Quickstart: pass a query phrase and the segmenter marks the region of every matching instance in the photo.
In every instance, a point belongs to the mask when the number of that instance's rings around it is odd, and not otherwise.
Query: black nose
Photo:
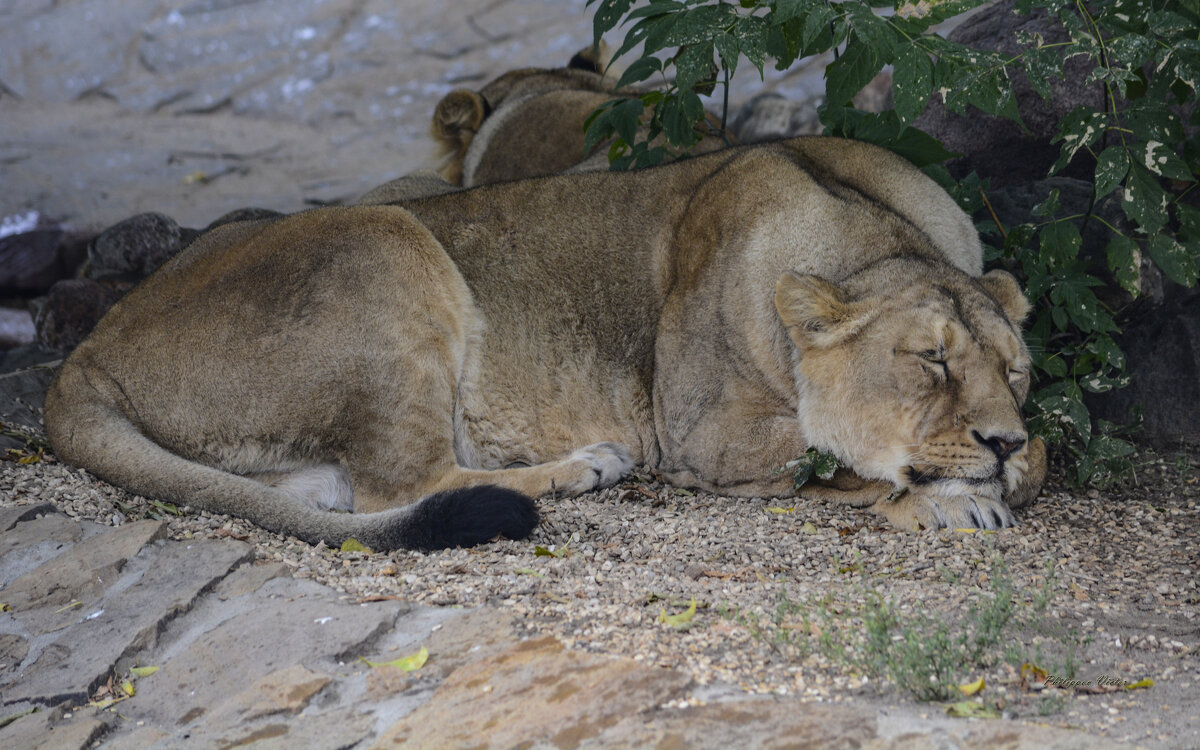
[[[990,449],[1000,461],[1004,461],[1026,444],[1026,438],[1009,434],[1001,434],[986,436],[977,431],[972,431],[972,435],[976,441]]]

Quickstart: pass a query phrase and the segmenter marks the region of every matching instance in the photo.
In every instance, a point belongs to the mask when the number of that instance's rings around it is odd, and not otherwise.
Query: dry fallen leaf
[[[697,605],[693,596],[687,610],[682,613],[671,615],[667,615],[665,607],[661,611],[658,622],[667,624],[677,629],[683,629],[689,627],[695,615]]]
[[[360,656],[360,660],[373,668],[384,666],[394,666],[406,672],[414,671],[419,669],[427,662],[429,654],[427,648],[423,646],[417,653],[390,661],[384,662],[372,662]]]
[[[342,544],[339,551],[346,552],[360,552],[368,554],[372,554],[372,550],[353,538],[347,538]]]

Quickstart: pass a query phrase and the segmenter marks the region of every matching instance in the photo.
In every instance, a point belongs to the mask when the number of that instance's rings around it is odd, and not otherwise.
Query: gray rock
[[[730,122],[730,129],[743,145],[802,135],[818,134],[823,130],[818,118],[817,107],[820,101],[793,101],[774,93],[765,93],[752,98],[735,113]]]
[[[45,348],[61,351],[69,351],[79,344],[91,331],[103,315],[133,286],[132,282],[111,281],[100,282],[89,279],[68,279],[55,284],[45,297],[39,298],[32,303],[39,344]]]
[[[36,441],[45,439],[41,419],[41,415],[45,392],[53,376],[61,356],[60,352],[44,349],[36,345],[29,345],[0,353],[0,422],[6,431],[30,437]],[[26,437],[0,435],[0,450],[11,448],[20,449],[28,447]]]
[[[67,268],[60,249],[65,233],[61,226],[43,225],[25,232],[0,237],[0,293],[18,293],[43,292],[60,279],[70,274],[73,268]]]
[[[143,662],[162,666],[144,691],[122,705],[124,713],[131,718],[168,731],[218,738],[246,723],[233,720],[262,700],[261,689],[246,689],[268,676],[299,665],[327,675],[339,673],[339,664],[352,661],[360,654],[368,654],[375,642],[395,625],[399,615],[410,608],[404,603],[388,601],[361,606],[341,601],[333,591],[309,581],[275,578],[254,592],[224,602],[210,600],[164,632],[163,645],[142,655]],[[264,718],[272,712],[260,712]]]
[[[4,687],[4,703],[29,702],[48,706],[67,701],[85,703],[90,693],[118,669],[118,663],[154,645],[159,634],[170,621],[190,608],[198,595],[252,555],[247,544],[230,541],[206,541],[187,544],[152,545],[117,573],[112,564],[103,569],[88,566],[99,561],[95,550],[73,569],[69,564],[77,557],[68,553],[53,574],[42,572],[48,582],[66,581],[68,588],[80,579],[73,571],[87,569],[97,576],[76,589],[81,606],[69,609],[72,621],[62,623],[68,612],[47,607],[27,612],[14,604],[17,620],[32,632],[53,633],[53,640],[37,639],[25,664]],[[48,584],[40,601],[56,601],[63,598],[56,587]],[[96,585],[106,587],[98,597],[91,592]],[[48,627],[56,616],[60,620],[59,630]],[[93,538],[106,541],[112,534]],[[134,538],[145,538],[144,532]]]
[[[577,747],[618,725],[625,717],[640,714],[678,697],[692,682],[679,671],[659,669],[628,659],[566,650],[555,638],[540,638],[518,644],[511,649],[457,669],[440,686],[431,701],[392,726],[374,746],[423,748],[469,746],[480,748],[509,748],[520,744]],[[489,695],[486,702],[479,699],[481,694]]]
[[[36,340],[36,332],[31,313],[25,309],[0,308],[0,351],[9,349],[29,344]]]
[[[1063,116],[1080,105],[1104,110],[1104,90],[1100,84],[1084,85],[1084,80],[1093,67],[1090,61],[1077,57],[1066,61],[1063,78],[1053,81],[1050,104],[1033,91],[1024,72],[1016,72],[1012,78],[1014,91],[1022,119],[1030,132],[1025,132],[1016,124],[971,108],[963,115],[950,112],[936,96],[913,124],[941,141],[946,148],[963,156],[948,163],[953,175],[962,176],[973,170],[992,180],[993,187],[1044,179],[1059,153],[1059,145],[1050,143]],[[1014,0],[1006,0],[985,8],[965,21],[949,34],[949,39],[979,49],[994,50],[1010,55],[1018,54],[1023,47],[1017,42],[1017,34],[1022,31],[1041,34],[1047,43],[1066,41],[1068,35],[1059,23],[1049,21],[1042,10],[1021,16],[1014,13]],[[1090,177],[1094,167],[1084,152],[1062,174],[1066,176]]]
[[[0,508],[0,534],[9,530],[20,522],[34,519],[41,516],[54,514],[58,513],[51,503],[39,503],[34,505]],[[6,539],[0,541],[0,558],[6,554],[4,545],[10,542]]]
[[[858,707],[809,704],[799,711],[769,698],[717,703],[680,709],[660,709],[651,722],[644,716],[633,716],[599,735],[580,744],[580,750],[595,750],[612,747],[686,747],[734,748],[747,746],[746,737],[752,735],[760,738],[758,746],[765,748],[797,747],[814,750],[864,747],[877,737],[875,710]]]
[[[64,720],[58,712],[43,710],[23,716],[8,726],[0,729],[0,746],[25,750],[83,750],[90,747],[107,729],[107,723],[94,717],[81,717]]]
[[[1126,354],[1131,382],[1128,387],[1103,394],[1088,394],[1087,402],[1093,416],[1121,424],[1131,423],[1135,407],[1141,411],[1142,429],[1134,435],[1138,440],[1165,450],[1179,449],[1181,441],[1200,445],[1200,291],[1182,289],[1173,284],[1168,286],[1163,304],[1142,304],[1124,328],[1117,342]]]
[[[150,212],[137,215],[116,224],[102,232],[89,246],[87,276],[93,280],[136,279],[143,278],[151,273],[179,251],[185,244],[184,232],[174,220],[163,214]]]
[[[85,525],[70,519],[47,504],[6,509],[6,518],[0,518],[0,529],[9,521],[15,519],[12,524],[21,523],[20,534],[3,534],[0,538],[0,586],[5,589],[4,599],[9,600],[8,589],[14,581],[58,556],[70,545],[82,539],[85,528],[96,526],[92,524]]]

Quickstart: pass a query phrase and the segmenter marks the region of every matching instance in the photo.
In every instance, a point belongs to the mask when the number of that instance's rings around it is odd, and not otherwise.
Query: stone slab
[[[408,605],[392,601],[359,606],[342,600],[331,590],[308,581],[274,578],[254,593],[220,606],[219,600],[211,601],[164,633],[162,646],[140,655],[145,662],[160,667],[133,699],[122,703],[124,715],[171,733],[196,731],[209,722],[229,696],[237,696],[265,676],[300,665],[317,673],[336,674],[340,665],[369,650],[382,635],[388,632]],[[235,615],[226,617],[222,611],[231,606],[238,608]]]
[[[34,517],[17,524],[7,532],[0,532],[0,585],[5,591],[0,598],[11,605],[8,589],[18,579],[62,554],[83,537],[86,526],[52,509],[41,517]],[[18,511],[22,508],[12,508],[7,510]]]
[[[167,623],[190,608],[198,595],[252,555],[249,544],[225,540],[154,545],[129,563],[122,574],[94,604],[65,612],[48,612],[49,606],[29,613],[17,612],[16,617],[24,624],[34,621],[39,632],[45,632],[51,615],[73,615],[74,622],[54,632],[52,641],[34,644],[29,662],[14,674],[5,675],[3,703],[27,702],[49,705],[65,702],[85,703],[92,691],[117,669],[119,661],[153,645]],[[160,533],[157,522],[133,524],[142,528],[121,536],[120,529],[92,539],[140,539]],[[78,569],[60,565],[56,570],[71,578]]]
[[[0,747],[24,750],[84,750],[106,731],[107,723],[95,717],[75,717],[68,719],[62,719],[58,712],[42,710],[23,716],[7,726],[0,729]]]
[[[463,666],[447,677],[429,702],[391,727],[371,748],[442,748],[446,747],[505,748],[543,744],[561,748],[576,747],[603,734],[630,716],[636,716],[676,697],[689,686],[692,680],[679,671],[653,668],[630,659],[568,651],[554,638],[540,638],[523,642],[504,652]]]
[[[107,533],[93,535],[71,546],[44,563],[15,579],[5,589],[5,600],[21,623],[33,633],[44,633],[59,629],[73,620],[75,609],[87,609],[104,597],[105,592],[117,582],[128,560],[138,554],[148,543],[165,535],[167,526],[159,521],[140,521],[119,526]],[[51,527],[50,534],[62,534],[64,523],[56,518],[33,523],[38,527]],[[21,536],[22,528],[8,533]],[[21,556],[19,549],[10,554]]]

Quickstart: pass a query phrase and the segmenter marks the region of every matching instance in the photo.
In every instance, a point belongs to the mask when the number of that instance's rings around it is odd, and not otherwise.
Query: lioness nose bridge
[[[976,441],[990,449],[1000,461],[1004,461],[1023,447],[1027,441],[1024,434],[1008,431],[986,431],[972,430],[972,436]]]

